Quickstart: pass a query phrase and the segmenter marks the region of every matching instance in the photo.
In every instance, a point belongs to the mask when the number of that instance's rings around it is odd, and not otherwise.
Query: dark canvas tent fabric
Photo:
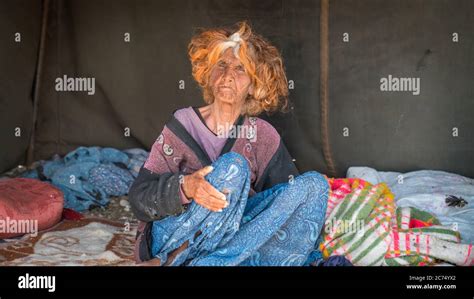
[[[19,0],[19,1],[8,0],[0,2],[0,123],[1,148],[0,153],[0,172],[24,162],[32,127],[33,117],[33,93],[35,73],[40,36],[41,10],[42,6],[40,1]]]
[[[382,1],[332,1],[330,10],[331,27],[330,52],[330,104],[331,118],[329,127],[334,156],[340,172],[353,165],[369,165],[385,170],[408,171],[422,169],[438,169],[474,176],[474,88],[472,82],[474,75],[474,3],[469,1]],[[389,75],[396,77],[420,77],[420,95],[414,95],[409,92],[381,92],[380,79]],[[350,43],[342,43],[343,32],[350,32]],[[453,42],[453,33],[457,33],[460,38],[458,43]],[[349,136],[343,136],[343,128],[349,128]],[[458,136],[453,136],[453,128],[457,128]]]
[[[283,1],[269,0],[257,1],[241,0],[211,1],[176,0],[172,1],[110,1],[50,0],[49,9],[35,133],[34,159],[46,159],[56,153],[64,154],[81,145],[109,146],[119,148],[141,147],[149,149],[174,109],[202,105],[201,94],[191,76],[191,69],[187,56],[187,44],[197,28],[231,25],[240,20],[248,20],[256,31],[274,43],[282,52],[289,80],[293,81],[294,89],[290,90],[291,105],[288,113],[264,117],[274,125],[283,137],[300,170],[314,169],[327,174],[328,167],[323,157],[320,118],[320,0]],[[440,169],[474,177],[474,125],[473,48],[474,2],[467,0],[443,1],[329,1],[329,140],[337,176],[344,176],[347,166],[366,165],[382,170],[406,171],[420,169]],[[0,33],[8,38],[17,27],[32,37],[17,50],[14,45],[2,43],[0,61],[12,68],[11,74],[2,67],[1,109],[2,133],[2,171],[24,161],[29,135],[16,140],[10,134],[19,119],[27,134],[32,126],[32,91],[37,61],[41,22],[41,1],[2,1],[0,5],[1,21]],[[415,96],[408,93],[380,92],[379,79],[389,75],[421,78],[421,95]],[[82,92],[59,92],[55,90],[55,79],[65,75],[72,77],[94,77],[96,93],[92,95]],[[350,32],[350,43],[342,43],[343,32]],[[460,35],[460,43],[451,42],[452,31]],[[452,138],[452,127],[458,127],[459,137]],[[126,33],[130,33],[130,42],[123,41]],[[349,137],[342,134],[344,127],[349,129]]]

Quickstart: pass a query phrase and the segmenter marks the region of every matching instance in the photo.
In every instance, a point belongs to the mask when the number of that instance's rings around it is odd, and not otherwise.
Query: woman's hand
[[[207,166],[189,175],[184,176],[182,185],[184,194],[186,195],[186,197],[194,199],[195,202],[203,207],[215,212],[220,212],[224,208],[228,206],[228,203],[224,194],[220,192],[211,185],[204,177],[213,170],[212,166]]]

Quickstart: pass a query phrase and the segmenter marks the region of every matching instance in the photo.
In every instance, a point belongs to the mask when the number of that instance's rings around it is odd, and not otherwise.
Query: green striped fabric
[[[415,265],[429,265],[437,263],[440,259],[457,264],[467,264],[472,263],[471,251],[472,245],[460,244],[460,237],[459,233],[441,224],[432,214],[410,207],[396,208],[393,195],[385,183],[375,185],[368,184],[362,188],[355,188],[336,204],[327,217],[322,236],[320,248],[325,258],[334,255],[343,255],[355,265],[368,266],[374,266],[387,265],[392,266]],[[452,252],[448,253],[442,248],[450,248]],[[419,227],[413,228],[414,225]]]

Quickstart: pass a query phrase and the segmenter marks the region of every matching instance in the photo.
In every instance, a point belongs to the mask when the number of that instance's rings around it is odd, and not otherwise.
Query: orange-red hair
[[[238,32],[241,39],[239,48],[237,53],[240,60],[250,78],[254,88],[253,95],[249,95],[245,102],[244,113],[251,116],[257,115],[264,111],[271,112],[287,107],[288,87],[288,83],[284,70],[282,58],[278,50],[266,40],[262,37],[252,32],[250,27],[245,21],[237,24],[237,29],[233,28],[223,28],[202,30],[199,34],[195,35],[188,46],[188,52],[192,67],[192,73],[194,78],[202,89],[205,102],[210,104],[215,100],[209,85],[209,79],[211,71],[214,66],[218,61],[223,52],[223,43],[226,42],[233,33]]]

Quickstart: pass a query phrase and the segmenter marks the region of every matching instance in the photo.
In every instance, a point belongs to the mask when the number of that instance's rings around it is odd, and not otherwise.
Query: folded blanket
[[[439,221],[432,215],[411,207],[397,208],[394,200],[394,196],[385,183],[374,185],[360,179],[330,179],[331,191],[328,201],[328,208],[326,214],[326,221],[322,236],[320,248],[325,258],[335,255],[344,255],[353,265],[429,265],[434,264],[439,260],[458,265],[473,265],[474,254],[472,252],[472,244],[460,244],[460,237],[458,232],[448,227],[440,225]]]

